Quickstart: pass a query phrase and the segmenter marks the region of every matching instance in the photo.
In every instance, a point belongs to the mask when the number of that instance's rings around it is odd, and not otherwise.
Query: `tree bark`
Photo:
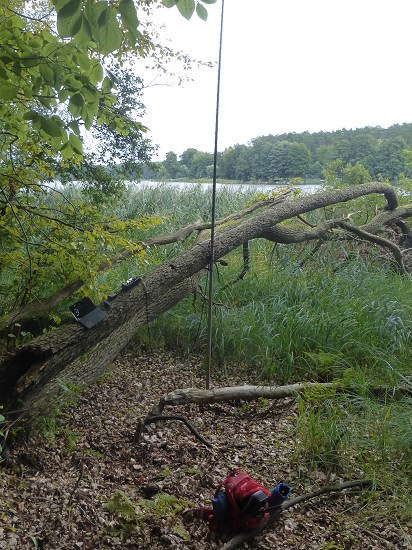
[[[178,389],[171,392],[161,399],[159,403],[155,408],[156,414],[161,414],[165,406],[171,406],[191,404],[202,405],[208,403],[231,402],[229,401],[240,400],[249,401],[258,399],[260,397],[267,399],[282,399],[287,397],[294,396],[310,388],[335,389],[340,389],[335,383],[309,383],[300,383],[283,386],[251,386],[249,385],[222,387],[206,390],[195,388]]]
[[[89,383],[98,378],[127,344],[140,327],[167,311],[195,289],[210,260],[210,240],[195,243],[190,249],[143,275],[141,282],[128,291],[120,294],[108,312],[108,317],[94,327],[88,330],[75,323],[69,324],[39,337],[18,349],[0,363],[0,399],[10,410],[20,399],[28,404],[46,401],[58,391],[59,380],[77,385],[82,382]],[[246,218],[244,212],[229,217],[231,222],[216,233],[214,256],[216,261],[247,241],[258,238],[265,238],[274,242],[300,242],[319,238],[329,233],[338,224],[330,222],[319,228],[297,231],[288,231],[278,226],[280,222],[323,207],[375,193],[383,194],[387,201],[386,210],[361,229],[370,233],[377,233],[385,223],[406,218],[412,215],[412,206],[399,207],[394,189],[387,184],[366,184],[280,202],[275,200],[267,202],[260,209],[251,208]]]
[[[0,319],[0,330],[1,330],[30,316],[49,311],[54,307],[83,287],[84,283],[83,279],[78,279],[67,284],[48,297],[42,299],[38,299],[12,311]],[[175,243],[184,239],[194,232],[200,234],[206,230],[211,229],[211,223],[199,221],[192,223],[170,235],[153,237],[149,238],[143,242],[138,243],[137,249],[129,250],[123,250],[116,256],[101,263],[97,268],[97,273],[101,273],[129,258],[137,254],[139,247],[145,250],[151,247],[165,245]],[[288,190],[279,195],[266,199],[261,200],[242,210],[215,222],[215,226],[218,227],[241,219],[246,217],[262,207],[272,206],[282,201],[293,192]]]

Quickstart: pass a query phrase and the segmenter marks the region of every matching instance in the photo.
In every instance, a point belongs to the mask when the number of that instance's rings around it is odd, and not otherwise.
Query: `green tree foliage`
[[[278,170],[278,167],[281,163],[281,159],[276,159],[274,153],[272,144],[263,139],[259,138],[253,141],[250,157],[251,171],[258,180],[267,181],[272,177],[273,172]],[[279,157],[281,157],[280,153]]]
[[[338,139],[336,143],[334,143],[333,148],[333,154],[334,158],[340,159],[345,162],[348,162],[350,158],[350,144],[348,140],[346,139]]]
[[[405,158],[403,152],[406,148],[406,143],[403,137],[397,137],[379,141],[374,166],[374,170],[375,174],[380,174],[382,178],[392,180],[397,179],[400,173],[405,171]]]
[[[189,150],[184,151],[180,157],[180,163],[184,165],[188,168],[189,172],[192,164],[192,160],[194,156],[198,151],[198,150],[194,148],[187,149]]]
[[[124,165],[129,160],[121,155],[125,152],[125,138],[129,147],[133,140],[146,161],[151,147],[143,136],[147,128],[129,115],[135,106],[128,101],[128,91],[137,85],[123,69],[110,70],[103,64],[108,55],[120,61],[129,52],[142,58],[155,57],[158,62],[171,51],[163,49],[149,32],[150,25],[142,29],[138,9],[150,16],[158,0],[118,0],[114,2],[86,0],[54,0],[52,5],[45,1],[34,5],[23,0],[0,1],[0,7],[0,275],[1,313],[25,304],[34,298],[40,298],[74,279],[81,279],[92,285],[98,266],[109,257],[126,248],[138,253],[142,251],[131,242],[129,231],[136,226],[143,230],[155,221],[144,217],[129,223],[112,219],[104,210],[67,200],[62,193],[50,191],[49,182],[53,181],[57,167],[61,172],[77,170],[85,161],[83,139],[84,131],[98,130]],[[206,19],[204,4],[212,4],[216,0],[165,2],[163,4],[176,7],[188,19],[195,10],[201,18]],[[88,159],[89,167],[96,161],[103,162],[108,151],[101,149],[99,155]],[[105,179],[101,172],[95,179]]]
[[[367,170],[359,163],[356,163],[353,167],[349,162],[345,165],[342,160],[338,159],[329,163],[328,163],[325,169],[322,173],[322,175],[325,180],[326,184],[335,187],[347,185],[355,185],[365,183],[371,181],[371,177]]]
[[[408,169],[403,151],[412,149],[412,124],[405,123],[385,129],[378,127],[372,128],[368,127],[355,130],[342,130],[334,132],[319,132],[311,134],[308,132],[261,136],[253,139],[249,145],[234,145],[218,155],[218,177],[243,181],[272,181],[298,177],[311,177],[320,178],[322,173],[333,160],[340,160],[345,165],[357,166],[361,165],[366,172],[362,175],[354,176],[355,181],[369,176],[373,179],[387,179],[394,182]],[[182,156],[179,163],[188,167],[189,177],[205,177],[196,175],[196,171],[190,168],[193,155],[202,153],[193,149],[188,149]]]
[[[211,177],[209,168],[213,163],[213,154],[197,151],[193,157],[191,164],[189,168],[189,174],[196,178],[200,178]]]
[[[143,83],[141,79],[135,76],[131,68],[117,64],[109,69],[115,82],[116,90],[116,100],[115,111],[116,115],[127,119],[129,123],[127,135],[117,132],[108,121],[98,126],[92,126],[89,138],[89,151],[80,165],[74,165],[68,168],[56,166],[56,172],[63,182],[74,180],[81,181],[83,189],[87,195],[91,196],[94,202],[101,202],[111,196],[119,196],[125,188],[124,179],[131,180],[139,180],[142,175],[143,166],[150,168],[151,158],[154,148],[149,140],[145,137],[141,124],[138,119],[144,114],[144,106],[140,100]]]
[[[178,162],[176,153],[172,152],[168,152],[166,155],[166,159],[163,163],[163,167],[166,169],[167,173],[171,179],[175,179],[176,178],[179,171],[179,164]]]
[[[275,180],[278,179],[283,179],[287,178],[289,171],[289,152],[291,147],[291,143],[287,141],[282,141],[270,145],[271,149],[270,172],[271,179]]]
[[[302,177],[306,176],[311,166],[311,156],[309,151],[307,147],[304,143],[297,143],[295,142],[290,145],[288,152],[288,175],[295,177]]]

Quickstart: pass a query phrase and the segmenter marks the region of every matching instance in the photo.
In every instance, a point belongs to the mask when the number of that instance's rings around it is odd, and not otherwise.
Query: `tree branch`
[[[220,548],[220,550],[234,550],[249,540],[255,537],[264,531],[279,517],[280,513],[300,503],[317,497],[327,493],[344,491],[343,490],[357,487],[364,488],[372,486],[372,480],[357,480],[330,486],[326,486],[316,491],[302,495],[283,503],[281,507],[272,511],[267,521],[258,528],[248,532],[241,533],[232,538],[229,542]]]
[[[140,421],[137,427],[134,435],[132,439],[132,443],[136,445],[139,443],[140,437],[143,431],[144,427],[149,424],[158,422],[163,421],[181,421],[187,426],[191,433],[205,445],[210,448],[213,445],[205,439],[194,427],[188,420],[188,419],[180,415],[154,415],[152,416],[148,416],[144,421]]]
[[[45,298],[35,300],[25,306],[12,311],[0,320],[0,330],[27,317],[48,311],[82,288],[84,281],[80,278],[69,283],[61,288],[50,296]],[[211,222],[203,222],[199,220],[181,229],[170,235],[161,236],[149,238],[137,245],[143,249],[146,249],[152,246],[161,246],[177,242],[184,239],[195,231],[199,233],[211,228]],[[221,226],[233,221],[243,219],[257,210],[261,208],[272,207],[286,199],[292,191],[291,190],[283,193],[272,198],[261,200],[242,210],[216,222],[216,226]],[[117,256],[101,263],[96,269],[97,273],[101,273],[129,258],[135,255],[137,251],[134,249],[126,249],[119,252]]]

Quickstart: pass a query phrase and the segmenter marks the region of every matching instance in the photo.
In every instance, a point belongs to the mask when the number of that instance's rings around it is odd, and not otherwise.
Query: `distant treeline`
[[[217,178],[244,181],[274,181],[300,177],[304,179],[323,178],[325,169],[330,169],[332,162],[348,169],[355,166],[367,178],[394,181],[402,174],[407,175],[411,172],[412,122],[399,125],[394,125],[386,129],[379,127],[365,127],[360,129],[310,133],[308,132],[261,136],[252,140],[249,145],[235,145],[218,154]],[[142,178],[160,180],[186,178],[200,179],[213,177],[213,154],[190,148],[183,152],[179,159],[173,151],[168,152],[158,171],[145,167]]]

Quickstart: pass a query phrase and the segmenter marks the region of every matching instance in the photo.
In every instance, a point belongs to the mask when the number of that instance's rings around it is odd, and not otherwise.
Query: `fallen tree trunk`
[[[9,409],[22,401],[28,404],[50,398],[59,386],[59,380],[77,385],[83,381],[88,383],[100,376],[140,327],[168,310],[195,289],[210,261],[210,240],[195,244],[189,249],[143,275],[141,282],[127,292],[120,294],[109,311],[107,318],[96,326],[88,330],[75,323],[67,325],[39,337],[18,349],[0,362],[0,399]],[[216,233],[214,256],[216,261],[247,241],[258,238],[264,238],[274,242],[292,243],[328,237],[338,224],[329,222],[319,228],[310,228],[300,231],[290,231],[278,226],[280,222],[323,207],[375,193],[383,194],[387,201],[386,211],[379,215],[362,229],[370,233],[376,233],[381,230],[384,224],[412,216],[412,206],[399,207],[394,189],[389,185],[377,183],[356,186],[281,202],[272,202],[258,210],[251,211],[248,217],[241,216],[233,222]]]
[[[175,406],[193,404],[201,405],[214,403],[246,401],[256,400],[262,398],[276,400],[292,397],[314,389],[320,392],[356,392],[356,388],[333,382],[329,383],[316,383],[306,382],[280,386],[253,386],[249,385],[221,387],[207,390],[196,388],[177,389],[162,397],[159,402],[152,407],[144,420],[139,420],[132,440],[133,444],[138,444],[141,436],[146,425],[167,420],[179,420],[185,423],[196,437],[204,444],[211,446],[193,427],[186,418],[169,415],[164,415],[164,409],[168,406]],[[370,394],[379,395],[411,394],[412,388],[407,386],[399,386],[395,388],[379,385],[368,387]]]
[[[49,311],[56,306],[82,288],[85,284],[82,279],[78,279],[67,284],[46,298],[35,300],[22,307],[12,311],[0,319],[0,330],[12,324],[20,321],[30,316]],[[148,238],[143,242],[138,243],[134,249],[130,250],[124,250],[115,257],[103,262],[97,267],[96,272],[101,273],[129,258],[136,254],[139,249],[146,249],[156,246],[162,246],[178,242],[186,238],[191,234],[195,232],[200,233],[211,228],[211,223],[199,220],[169,235]],[[242,210],[215,222],[215,226],[218,227],[239,220],[248,216],[257,210],[264,207],[273,206],[281,202],[293,192],[290,189],[274,197],[257,201],[250,206]]]
[[[238,386],[223,387],[206,390],[196,388],[178,389],[171,392],[161,399],[158,404],[154,406],[148,416],[161,414],[166,406],[171,406],[191,404],[196,404],[200,405],[205,404],[243,400],[248,401],[255,400],[261,397],[268,399],[281,399],[299,394],[310,388],[325,389],[339,389],[338,385],[334,383],[311,383],[300,383],[283,386],[252,386],[248,385]]]

